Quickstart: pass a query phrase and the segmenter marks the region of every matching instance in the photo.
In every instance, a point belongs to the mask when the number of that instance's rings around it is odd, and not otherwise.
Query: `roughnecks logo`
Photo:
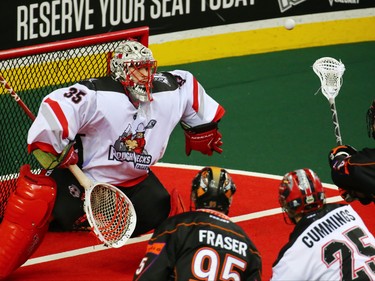
[[[157,121],[155,120],[150,120],[146,126],[140,122],[134,132],[132,129],[131,124],[129,124],[121,136],[116,140],[115,144],[110,146],[109,151],[109,160],[114,160],[122,162],[125,161],[129,162],[133,162],[136,169],[148,169],[152,161],[152,156],[148,154],[145,148],[146,142],[145,137],[145,133],[147,129],[152,129],[155,125]]]

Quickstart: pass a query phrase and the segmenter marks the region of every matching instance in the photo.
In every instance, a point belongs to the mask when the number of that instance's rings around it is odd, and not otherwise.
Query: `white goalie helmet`
[[[114,52],[113,57],[110,62],[110,69],[113,79],[121,82],[128,91],[134,100],[142,102],[152,101],[151,92],[153,78],[157,68],[157,63],[153,56],[151,50],[139,42],[130,40],[121,42]]]

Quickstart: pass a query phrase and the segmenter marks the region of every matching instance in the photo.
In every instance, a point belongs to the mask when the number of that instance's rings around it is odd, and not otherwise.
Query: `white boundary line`
[[[53,261],[57,260],[101,251],[111,249],[100,244],[100,245],[91,246],[50,255],[48,255],[30,259],[24,264],[21,266],[29,266],[41,263]],[[255,212],[243,215],[237,216],[231,218],[233,222],[240,222],[274,215],[282,213],[282,208],[274,208],[266,210]],[[227,169],[227,171],[233,174],[237,174],[258,177],[274,179],[280,179],[283,177],[274,175],[259,173],[237,170]],[[204,167],[202,166],[187,165],[164,163],[159,163],[154,166],[173,168],[193,170],[199,170]],[[128,245],[142,242],[150,240],[152,234],[148,234],[138,237],[129,239],[126,245]],[[327,203],[331,203],[341,201],[343,199],[339,196],[334,196],[336,197],[327,198]],[[324,187],[328,187],[334,189],[338,189],[333,185],[323,183]]]

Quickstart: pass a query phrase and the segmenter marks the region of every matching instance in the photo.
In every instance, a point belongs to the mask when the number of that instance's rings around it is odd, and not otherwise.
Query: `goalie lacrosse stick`
[[[69,169],[85,189],[85,195],[84,208],[88,221],[97,237],[106,245],[111,247],[118,248],[124,245],[131,236],[136,226],[136,214],[132,203],[124,193],[116,187],[112,185],[104,183],[92,183],[91,181],[82,171],[77,165],[70,165]]]
[[[323,57],[315,61],[313,65],[313,69],[316,74],[319,78],[321,82],[321,90],[323,94],[329,101],[332,114],[332,120],[333,122],[337,145],[342,145],[342,141],[337,112],[335,103],[335,99],[339,92],[342,85],[343,80],[342,76],[343,76],[345,70],[345,66],[342,62],[330,57]]]
[[[121,190],[114,186],[106,183],[93,183],[82,171],[77,165],[70,165],[69,169],[85,190],[84,210],[86,214],[89,223],[97,237],[107,246],[117,248],[123,246],[131,236],[135,228],[137,219],[134,207],[130,200]],[[35,120],[35,116],[7,82],[0,73],[0,81],[16,101],[30,118],[31,120]]]

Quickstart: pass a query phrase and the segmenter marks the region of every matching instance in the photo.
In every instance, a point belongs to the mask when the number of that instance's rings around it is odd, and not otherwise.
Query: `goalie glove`
[[[352,155],[357,153],[357,150],[351,146],[347,145],[341,145],[331,149],[331,150],[329,154],[329,164],[331,168],[332,169],[344,174],[345,173],[343,167],[345,167],[345,160]]]
[[[61,154],[57,156],[51,153],[38,149],[33,150],[32,152],[34,156],[38,161],[44,169],[48,170],[58,168],[68,168],[68,166],[73,165],[78,163],[78,154],[75,152],[74,147],[74,142],[72,142],[65,147]]]
[[[215,150],[218,153],[222,153],[223,150],[219,147],[224,143],[221,140],[222,136],[218,129],[218,123],[214,122],[201,125],[195,127],[191,127],[187,124],[182,121],[180,123],[184,130],[185,136],[185,152],[188,157],[193,149],[207,155],[211,156]]]

